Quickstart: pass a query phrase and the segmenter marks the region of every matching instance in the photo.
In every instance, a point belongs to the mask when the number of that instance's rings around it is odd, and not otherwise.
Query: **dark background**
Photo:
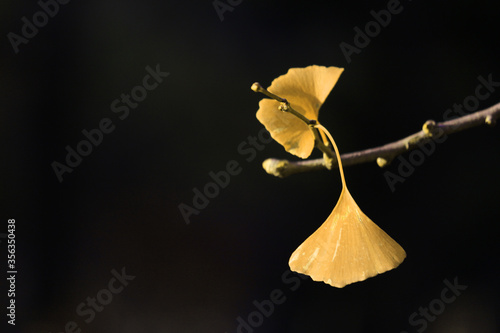
[[[294,292],[287,281],[296,275],[286,275],[289,256],[328,216],[340,195],[339,173],[317,172],[280,179],[265,174],[260,163],[268,157],[294,158],[272,141],[249,163],[236,147],[262,130],[255,116],[260,98],[249,89],[254,80],[266,86],[290,68],[315,64],[346,68],[321,110],[320,121],[331,131],[342,153],[381,145],[418,131],[427,119],[442,121],[445,110],[475,93],[479,75],[500,82],[498,5],[491,1],[432,2],[402,1],[403,10],[348,64],[339,46],[342,41],[353,45],[354,29],[374,19],[369,12],[387,8],[387,1],[329,2],[243,1],[220,20],[211,1],[73,1],[60,6],[58,13],[15,55],[6,34],[20,34],[23,15],[31,20],[40,7],[35,1],[4,1],[0,6],[2,32],[0,74],[1,215],[3,233],[9,218],[16,218],[17,260],[16,327],[7,326],[5,313],[2,322],[8,332],[63,332],[67,321],[75,321],[83,332],[237,332],[237,317],[247,318],[256,309],[254,303],[269,299],[272,290],[281,289],[286,299],[253,332],[417,332],[423,325],[410,325],[409,316],[441,296],[445,279],[469,287],[434,320],[428,322],[427,332],[499,332],[499,237],[500,129],[481,127],[452,135],[392,193],[376,163],[345,168],[348,187],[362,210],[404,248],[408,256],[398,269],[340,289],[306,279]],[[84,138],[81,131],[96,128],[102,118],[110,118],[116,127],[60,184],[50,164],[54,161],[64,162],[67,144],[73,148]],[[187,226],[177,206],[182,203],[192,205],[193,191],[211,181],[208,172],[224,170],[230,160],[236,160],[243,169]],[[141,83],[149,65],[171,74],[123,121],[110,108],[111,102]],[[79,304],[108,286],[112,269],[122,270],[136,277],[88,324],[74,311]],[[498,103],[500,91],[496,91],[478,109]],[[5,278],[1,280],[2,309],[6,304]],[[5,241],[2,245],[2,271],[5,275]],[[397,174],[397,162],[387,169]]]

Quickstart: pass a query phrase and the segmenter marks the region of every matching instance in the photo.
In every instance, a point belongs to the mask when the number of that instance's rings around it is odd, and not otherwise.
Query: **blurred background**
[[[127,1],[72,1],[62,5],[43,23],[42,6],[35,1],[2,1],[0,10],[2,39],[0,68],[1,226],[0,232],[7,232],[7,219],[16,218],[16,327],[8,326],[2,313],[2,332],[69,332],[66,324],[73,321],[82,332],[263,332],[499,332],[499,270],[500,128],[479,127],[452,135],[392,191],[376,163],[346,167],[346,183],[361,209],[405,249],[408,257],[397,269],[339,289],[287,272],[289,255],[328,217],[341,192],[338,171],[307,173],[279,179],[266,174],[260,164],[268,157],[296,159],[275,142],[261,143],[253,158],[241,152],[263,127],[255,117],[261,97],[249,89],[255,80],[266,86],[289,69],[313,64],[346,68],[321,110],[320,120],[332,133],[342,153],[378,146],[417,132],[428,118],[441,122],[446,110],[474,95],[480,76],[500,82],[498,4],[488,1],[435,2],[408,1],[334,1],[330,2],[238,1],[214,1]],[[237,162],[241,171],[186,224],[178,205],[193,205],[194,194],[212,180],[209,173],[225,170],[229,161]],[[73,148],[106,117],[114,127],[71,172],[64,173],[60,182],[52,166],[55,161],[66,165],[67,145]],[[364,30],[374,11],[387,10],[388,4],[401,11],[348,61],[339,45],[343,42],[354,46],[355,27]],[[112,102],[143,83],[148,67],[170,73],[127,114],[113,112]],[[134,278],[90,319],[77,313],[78,305],[99,294],[102,300],[114,271],[123,271]],[[35,35],[13,46],[11,32],[22,38],[23,18],[32,23],[34,14],[43,25]],[[450,304],[440,302],[446,281],[468,287]],[[276,288],[284,295],[265,315],[255,304],[266,304]],[[478,110],[498,103],[500,95],[499,87],[478,104]],[[7,306],[7,283],[1,278],[2,309]],[[6,242],[1,242],[2,272],[6,276]],[[386,168],[397,175],[399,162]],[[428,318],[418,311],[432,307]]]

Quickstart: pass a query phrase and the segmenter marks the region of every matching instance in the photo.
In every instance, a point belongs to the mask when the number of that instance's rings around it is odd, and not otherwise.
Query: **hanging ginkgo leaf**
[[[358,282],[395,268],[406,258],[405,250],[362,212],[347,189],[339,153],[335,143],[329,132],[321,125],[316,127],[324,131],[334,146],[338,161],[342,182],[342,191],[339,199],[332,212],[323,224],[294,251],[289,260],[289,265],[292,271],[308,275],[315,281],[322,281],[333,286],[341,288],[348,284]]]
[[[348,284],[360,281],[395,268],[404,260],[406,254],[402,247],[366,216],[357,205],[348,190],[345,187],[337,204],[330,215],[319,229],[318,229],[297,248],[291,256],[289,263],[291,270],[308,275],[315,281],[322,281],[333,286],[341,288]]]

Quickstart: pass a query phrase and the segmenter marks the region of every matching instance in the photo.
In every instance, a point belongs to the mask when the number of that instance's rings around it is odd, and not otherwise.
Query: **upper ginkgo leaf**
[[[274,80],[268,90],[272,93],[286,99],[295,110],[302,114],[307,118],[313,120],[318,120],[319,109],[338,80],[343,70],[343,68],[312,65],[305,68],[293,68],[289,69],[288,73],[279,77]],[[279,110],[280,102],[270,99],[264,99],[259,102],[259,109],[257,112],[257,118],[266,128],[274,139],[284,147],[286,151],[304,159],[309,157],[314,147],[314,136],[312,132],[305,123],[293,115]]]

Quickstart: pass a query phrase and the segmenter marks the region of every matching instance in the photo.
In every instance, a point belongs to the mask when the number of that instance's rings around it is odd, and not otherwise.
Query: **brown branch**
[[[494,126],[498,118],[500,118],[500,102],[484,110],[443,122],[437,123],[431,120],[427,121],[423,126],[422,130],[409,136],[394,142],[381,146],[351,153],[343,154],[341,156],[343,166],[347,166],[376,161],[379,166],[382,167],[389,165],[397,156],[405,152],[413,150],[423,144],[432,140],[444,140],[447,135],[485,124],[490,126]],[[271,158],[263,161],[263,167],[268,174],[283,178],[298,173],[309,171],[326,170],[328,168],[324,159],[315,159],[295,162],[286,160],[280,160]],[[337,166],[335,157],[333,157],[333,167]]]

